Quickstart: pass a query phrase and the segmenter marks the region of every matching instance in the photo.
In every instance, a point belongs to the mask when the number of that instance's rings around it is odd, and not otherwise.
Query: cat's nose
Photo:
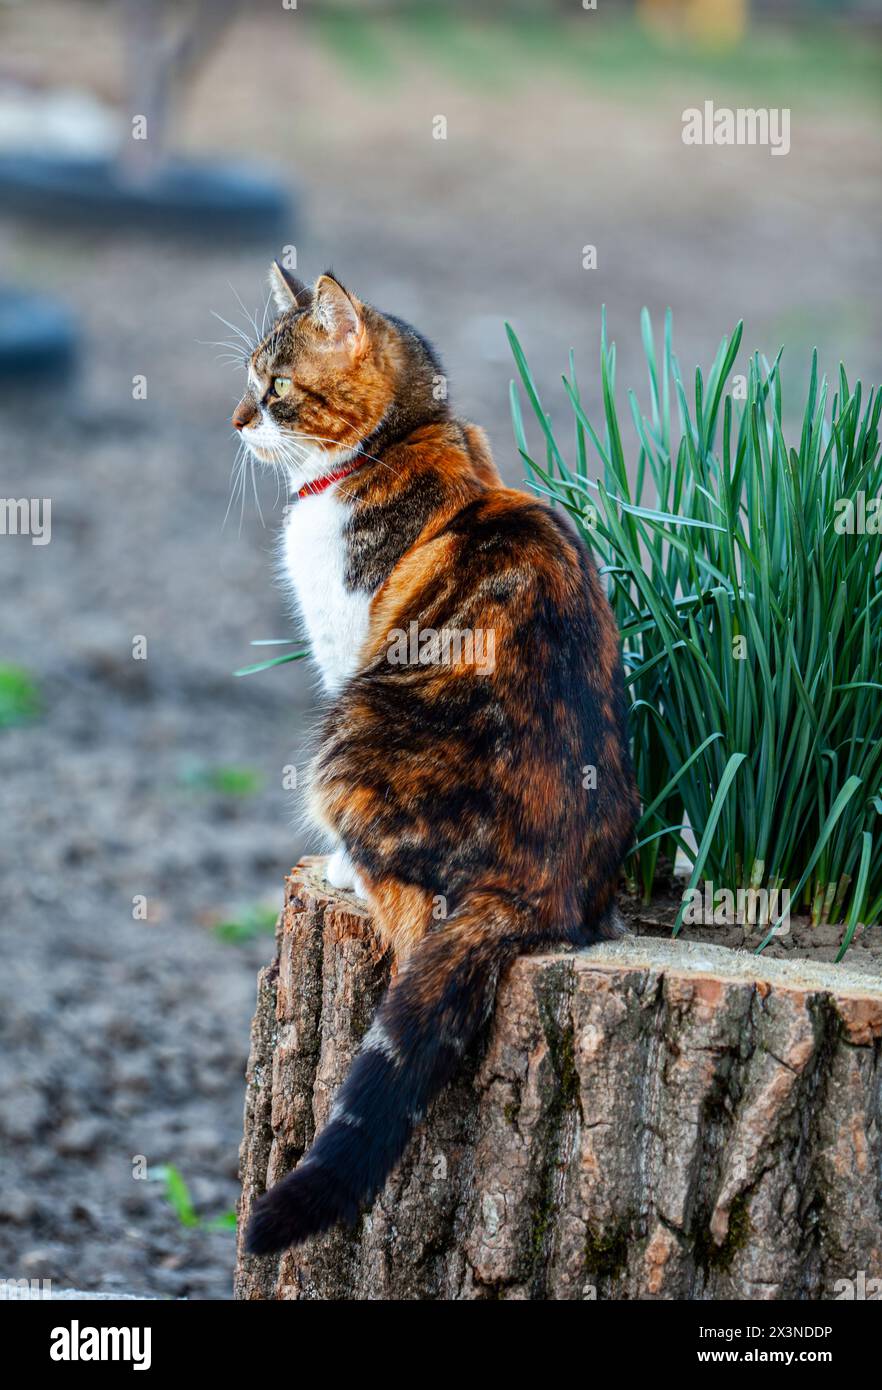
[[[233,414],[231,422],[234,428],[240,431],[252,420],[256,412],[253,403],[246,399],[242,399]]]

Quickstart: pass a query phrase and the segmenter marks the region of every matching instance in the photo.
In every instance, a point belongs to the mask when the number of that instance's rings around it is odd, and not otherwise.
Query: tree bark
[[[414,1135],[401,1163],[357,1230],[336,1230],[280,1257],[250,1258],[240,1245],[253,1200],[294,1166],[321,1125],[389,978],[389,964],[366,912],[351,896],[327,889],[317,860],[306,860],[289,877],[277,933],[278,957],[260,976],[247,1077],[236,1295],[243,1299],[581,1299],[585,1298],[816,1299],[881,1294],[882,1236],[882,983],[833,965],[768,960],[711,946],[636,937],[576,953],[561,951],[519,959],[500,986],[495,1014],[481,1045]]]

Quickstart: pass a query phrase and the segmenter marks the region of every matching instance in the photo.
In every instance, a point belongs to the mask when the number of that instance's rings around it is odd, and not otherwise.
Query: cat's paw
[[[325,881],[335,888],[354,890],[357,877],[357,872],[345,849],[341,846],[328,858],[324,873]]]
[[[325,880],[331,887],[349,891],[362,900],[367,901],[367,893],[362,879],[344,848],[341,847],[328,857],[324,873]]]

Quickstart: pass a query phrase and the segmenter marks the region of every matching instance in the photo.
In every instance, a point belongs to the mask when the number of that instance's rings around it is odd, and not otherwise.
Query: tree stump
[[[260,976],[247,1077],[236,1295],[243,1299],[581,1299],[585,1298],[828,1299],[854,1296],[854,1285],[880,1296],[882,1275],[882,983],[837,966],[767,960],[717,947],[638,937],[577,952],[547,953],[518,959],[500,987],[493,1021],[456,1082],[437,1100],[378,1199],[355,1230],[335,1230],[279,1257],[250,1258],[241,1249],[242,1232],[255,1199],[296,1164],[322,1123],[389,978],[389,964],[366,911],[355,899],[323,884],[320,860],[306,860],[290,875],[277,932],[278,957]]]

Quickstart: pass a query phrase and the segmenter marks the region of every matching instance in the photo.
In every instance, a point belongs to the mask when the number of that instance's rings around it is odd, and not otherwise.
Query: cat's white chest
[[[357,668],[359,654],[368,632],[371,594],[346,589],[346,549],[344,529],[349,508],[335,498],[336,489],[330,488],[315,496],[308,496],[292,504],[284,530],[282,555],[285,574],[292,588],[306,631],[313,657],[319,668],[325,690],[330,694],[336,693]]]

